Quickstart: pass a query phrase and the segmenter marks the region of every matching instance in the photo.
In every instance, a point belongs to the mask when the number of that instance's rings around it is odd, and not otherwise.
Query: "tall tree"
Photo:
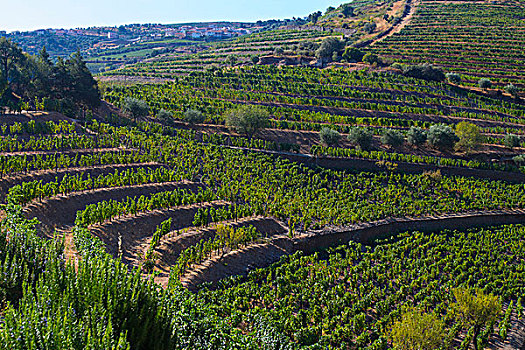
[[[4,37],[0,37],[0,64],[1,74],[2,80],[6,83],[8,88],[11,81],[12,70],[15,65],[21,63],[25,58],[21,50],[16,43],[14,43]]]
[[[95,108],[99,106],[100,102],[100,94],[97,83],[88,69],[79,51],[72,55],[67,64],[68,72],[71,78],[72,86],[72,96],[78,107],[83,109],[88,108]]]

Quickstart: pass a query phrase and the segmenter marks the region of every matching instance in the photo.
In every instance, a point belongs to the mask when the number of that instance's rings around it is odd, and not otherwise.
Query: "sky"
[[[106,25],[111,26],[135,23],[174,23],[220,21],[242,21],[251,22],[261,19],[282,19],[296,17],[303,17],[318,10],[323,11],[330,6],[336,7],[342,3],[350,1],[320,0],[0,0],[0,30],[11,31],[17,30],[24,31],[51,28],[74,28]]]

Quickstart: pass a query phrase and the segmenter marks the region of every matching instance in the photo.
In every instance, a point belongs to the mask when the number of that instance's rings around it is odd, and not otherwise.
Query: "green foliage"
[[[452,83],[458,84],[461,83],[461,76],[459,74],[455,73],[447,73],[446,76],[447,79]]]
[[[359,147],[360,149],[365,150],[369,149],[371,145],[373,138],[373,136],[371,132],[366,128],[362,128],[356,127],[351,129],[348,135],[348,140],[353,144]]]
[[[184,112],[184,121],[192,125],[196,124],[200,124],[204,122],[205,118],[205,117],[201,111],[193,109],[188,109],[188,110]]]
[[[504,140],[504,145],[507,147],[513,149],[511,148],[519,147],[521,142],[520,138],[518,135],[512,134],[506,134]]]
[[[377,24],[374,22],[369,22],[364,25],[363,30],[368,34],[372,34],[376,29],[377,28]]]
[[[427,141],[431,147],[443,150],[451,149],[455,144],[459,140],[451,127],[443,124],[438,125],[434,125],[429,128],[427,135]]]
[[[483,90],[490,89],[492,87],[492,83],[490,79],[485,78],[481,78],[480,80],[479,78],[478,84],[480,88],[485,89]]]
[[[124,102],[122,106],[123,111],[130,115],[131,116],[135,119],[139,118],[140,117],[146,117],[149,112],[149,105],[143,100],[136,99],[136,98],[129,97],[124,100]]]
[[[362,61],[365,54],[364,52],[357,48],[353,47],[346,47],[346,48],[342,56],[347,62],[360,62]]]
[[[440,82],[445,80],[446,77],[442,69],[434,67],[433,65],[427,64],[422,64],[418,65],[407,65],[403,66],[403,73],[405,76],[432,81],[436,81]]]
[[[170,121],[173,116],[174,115],[170,112],[164,109],[161,109],[156,115],[157,118],[162,121]]]
[[[455,132],[459,140],[455,145],[455,149],[460,151],[464,151],[468,153],[478,148],[481,144],[483,140],[480,129],[477,125],[464,121],[462,121],[456,125]]]
[[[264,107],[249,105],[244,105],[229,111],[226,115],[226,126],[241,134],[245,135],[249,138],[252,138],[260,130],[268,126],[269,120],[269,113]]]
[[[316,52],[316,57],[325,60],[331,60],[335,52],[338,54],[343,50],[345,46],[345,42],[337,38],[333,37],[328,37],[322,41],[321,45]]]
[[[341,138],[341,134],[335,130],[332,129],[327,127],[325,127],[319,132],[320,138],[322,143],[326,144],[328,146],[335,146],[340,142]]]
[[[374,64],[379,65],[383,64],[381,58],[377,55],[369,52],[365,54],[362,60],[362,61],[370,64],[372,65]]]
[[[396,321],[392,327],[390,334],[394,348],[401,350],[432,350],[439,349],[443,343],[444,335],[444,322],[434,314],[428,314],[421,311],[422,310],[414,309],[406,312],[402,314],[400,320]]]
[[[381,137],[381,142],[385,145],[395,148],[401,146],[404,142],[404,137],[403,133],[395,129],[385,129]]]
[[[427,138],[427,133],[424,129],[416,127],[412,127],[408,130],[407,135],[407,143],[414,146],[418,146],[421,145],[426,142]]]
[[[473,327],[473,344],[475,349],[478,349],[478,344],[477,339],[481,330],[486,324],[495,322],[501,312],[502,308],[500,300],[498,297],[491,294],[486,294],[479,290],[474,291],[468,288],[457,288],[452,291],[456,300],[456,302],[452,305],[455,311],[461,320],[463,322],[467,325]]]
[[[509,84],[504,87],[504,90],[511,95],[516,98],[519,96],[519,88],[513,84]]]

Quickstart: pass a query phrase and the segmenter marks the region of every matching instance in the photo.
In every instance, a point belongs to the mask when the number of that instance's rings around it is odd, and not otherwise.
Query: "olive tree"
[[[446,77],[451,83],[459,84],[461,81],[461,76],[459,74],[455,73],[448,73],[447,72]]]
[[[373,135],[371,131],[366,128],[355,127],[350,130],[348,137],[348,140],[353,144],[360,148],[360,149],[365,150],[369,149],[371,145],[373,139]]]
[[[519,147],[520,145],[520,138],[518,135],[512,134],[506,134],[504,138],[504,145],[507,147],[513,149],[511,148]]]
[[[424,129],[417,127],[412,127],[408,130],[407,135],[407,143],[413,146],[418,146],[424,143],[427,139],[427,133]]]
[[[404,136],[400,131],[393,129],[385,129],[382,134],[381,139],[382,144],[392,147],[396,148],[403,144],[404,140]]]
[[[505,91],[517,99],[519,91],[518,87],[512,84],[509,84],[504,87]]]
[[[484,90],[488,89],[492,87],[492,81],[486,78],[481,78],[478,82],[480,88],[482,88]]]
[[[333,56],[334,52],[337,53],[341,52],[345,48],[345,43],[337,38],[333,37],[328,37],[322,41],[321,45],[316,52],[316,58],[324,60],[330,60]]]
[[[190,109],[186,110],[183,117],[184,117],[184,121],[192,125],[197,124],[203,123],[205,119],[205,118],[201,111],[193,109]]]
[[[135,119],[146,116],[149,112],[149,106],[145,101],[134,98],[126,98],[124,101],[122,108],[123,110]]]
[[[335,146],[339,143],[341,138],[341,134],[337,131],[333,129],[327,127],[323,127],[320,132],[320,136],[321,142],[327,145],[328,146]]]
[[[268,126],[269,122],[269,112],[265,109],[259,106],[248,105],[244,105],[226,112],[226,126],[235,131],[246,136],[251,139],[259,130]]]
[[[430,127],[427,134],[427,141],[430,146],[441,150],[450,149],[454,146],[458,139],[452,128],[450,126],[442,124],[438,124]]]

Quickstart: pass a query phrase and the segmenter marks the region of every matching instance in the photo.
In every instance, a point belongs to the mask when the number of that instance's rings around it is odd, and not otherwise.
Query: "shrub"
[[[156,117],[160,120],[165,121],[170,120],[171,116],[172,118],[172,113],[164,109],[162,109],[157,113]]]
[[[333,146],[337,145],[340,141],[341,138],[341,134],[337,131],[327,127],[323,127],[320,132],[320,136],[321,142],[327,145],[328,146]]]
[[[514,97],[517,98],[518,96],[519,90],[516,86],[512,84],[509,84],[504,87],[505,91],[510,94]]]
[[[461,82],[461,78],[459,74],[455,73],[448,73],[447,72],[446,77],[451,83],[459,84]]]
[[[205,116],[198,110],[192,109],[188,109],[184,114],[184,121],[190,124],[199,124],[204,122],[205,118]]]
[[[366,23],[364,27],[364,31],[369,34],[373,33],[376,30],[377,26],[375,22],[368,22],[370,23]]]
[[[250,59],[252,63],[253,64],[255,65],[256,64],[260,61],[259,57],[256,55],[252,55]]]
[[[403,135],[400,131],[393,129],[386,129],[383,133],[381,137],[381,142],[385,145],[392,147],[397,147],[403,144],[404,140],[404,136]]]
[[[369,149],[371,145],[373,138],[372,132],[365,128],[355,127],[350,130],[348,137],[348,140],[353,144],[359,147],[360,149],[365,150]]]
[[[485,90],[486,89],[488,89],[492,87],[492,81],[486,78],[481,78],[478,82],[479,87]]]
[[[269,112],[265,109],[259,106],[248,105],[244,105],[229,111],[226,115],[226,126],[241,134],[245,135],[249,138],[251,138],[261,129],[266,127],[269,123]]]
[[[369,53],[365,54],[362,61],[370,64],[374,64],[375,63],[379,65],[383,63],[382,62],[380,58],[376,55],[372,53]]]
[[[483,140],[479,127],[477,125],[467,122],[463,121],[456,125],[455,133],[459,140],[455,146],[455,149],[459,151],[461,150],[468,153],[478,148]]]
[[[451,149],[458,140],[458,139],[451,127],[443,124],[437,124],[439,125],[434,125],[429,128],[427,135],[427,141],[431,147],[444,150],[445,149]]]
[[[436,349],[440,348],[445,337],[444,330],[444,322],[435,315],[424,313],[419,310],[410,310],[402,315],[400,320],[396,321],[393,325],[390,334],[392,339],[392,343],[396,349],[404,350],[421,349]]]
[[[511,148],[519,147],[520,145],[520,137],[514,134],[506,134],[504,140],[504,145],[507,147],[513,149]]]
[[[416,127],[411,127],[407,133],[407,140],[408,144],[415,146],[418,146],[424,143],[427,139],[427,133],[424,129]]]
[[[344,52],[343,54],[343,58],[348,62],[360,62],[362,61],[365,54],[360,50],[358,48],[352,47],[347,47]]]
[[[429,64],[421,64],[419,65],[407,65],[403,67],[403,73],[405,76],[432,81],[444,81],[446,77],[444,73],[441,69]]]
[[[334,52],[338,53],[344,49],[345,43],[337,38],[333,37],[328,37],[322,41],[321,45],[316,52],[316,57],[319,59],[332,59]]]
[[[143,117],[147,115],[149,112],[149,106],[145,101],[134,98],[126,98],[124,101],[122,108],[123,110],[135,119],[139,117]]]

